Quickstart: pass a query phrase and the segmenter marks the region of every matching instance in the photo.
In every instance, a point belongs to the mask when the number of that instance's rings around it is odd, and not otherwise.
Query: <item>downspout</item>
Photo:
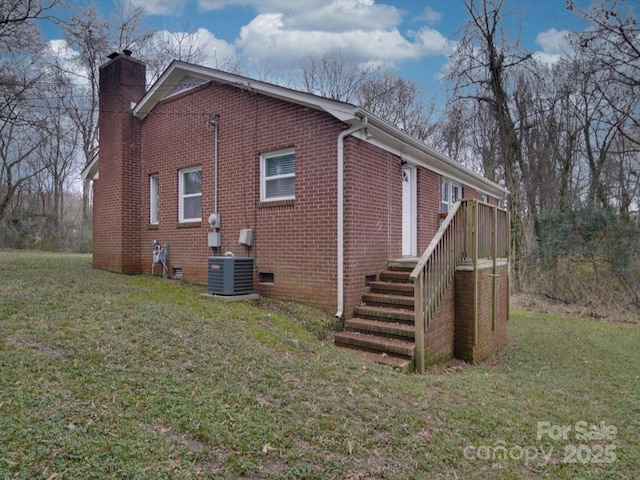
[[[340,133],[337,140],[337,215],[337,311],[334,316],[339,319],[343,317],[344,311],[344,142],[345,138],[360,130],[365,129],[368,123],[368,119],[365,115],[361,120],[360,124],[352,127]]]

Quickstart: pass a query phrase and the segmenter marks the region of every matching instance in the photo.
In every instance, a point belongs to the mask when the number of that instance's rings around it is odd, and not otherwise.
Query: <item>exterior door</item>
[[[417,192],[416,183],[417,172],[415,167],[407,165],[402,167],[402,256],[409,257],[413,257],[417,256]]]

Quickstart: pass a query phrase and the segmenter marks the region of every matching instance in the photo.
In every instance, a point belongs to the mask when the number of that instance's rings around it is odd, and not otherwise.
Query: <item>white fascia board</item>
[[[95,180],[99,178],[99,156],[95,155],[91,161],[85,166],[81,172],[81,177],[83,181],[90,181]]]
[[[368,141],[409,161],[456,181],[499,199],[503,198],[508,194],[508,190],[500,185],[474,172],[463,165],[443,155],[419,140],[405,133],[388,122],[361,109],[360,114],[368,117],[368,125],[367,129],[371,137]],[[364,135],[359,137],[364,139]]]
[[[243,89],[256,92],[264,95],[329,113],[339,120],[348,123],[358,120],[355,116],[356,107],[347,103],[330,100],[309,93],[301,92],[277,85],[271,84],[206,67],[178,61],[174,61],[154,84],[136,106],[133,114],[140,119],[144,119],[160,100],[167,98],[166,93],[170,88],[178,83],[183,76],[190,75],[208,81],[230,85]]]
[[[183,70],[178,65],[182,62],[173,61],[137,104],[133,110],[134,116],[141,120],[147,116],[159,101],[166,97],[169,86],[175,86],[185,74]]]

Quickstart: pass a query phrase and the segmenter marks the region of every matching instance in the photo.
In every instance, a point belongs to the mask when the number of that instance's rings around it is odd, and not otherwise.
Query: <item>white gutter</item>
[[[367,127],[368,119],[365,115],[361,120],[360,124],[352,127],[340,133],[337,139],[337,239],[337,310],[335,317],[339,319],[343,317],[344,303],[344,139],[354,133]]]

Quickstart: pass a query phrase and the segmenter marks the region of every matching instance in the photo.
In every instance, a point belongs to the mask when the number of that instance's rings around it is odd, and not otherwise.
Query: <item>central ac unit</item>
[[[213,256],[208,258],[208,292],[219,295],[238,295],[251,294],[253,290],[253,263],[254,259],[250,257],[241,257]]]

